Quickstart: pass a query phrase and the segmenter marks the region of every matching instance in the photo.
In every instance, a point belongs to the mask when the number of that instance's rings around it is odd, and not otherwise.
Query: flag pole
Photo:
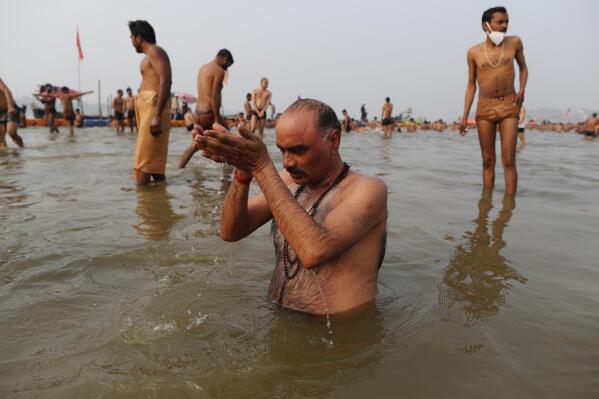
[[[78,67],[78,92],[81,93],[81,58],[80,43],[78,25],[76,27],[76,33],[78,52],[77,51]],[[84,112],[82,98],[83,97],[79,97],[78,99],[78,103],[80,110],[80,111],[83,116]]]

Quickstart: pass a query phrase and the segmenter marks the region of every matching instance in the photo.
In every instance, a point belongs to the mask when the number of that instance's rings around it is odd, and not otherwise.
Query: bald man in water
[[[19,119],[18,121],[19,113],[11,92],[7,85],[0,78],[0,148],[6,147],[5,135],[8,133],[12,140],[20,147],[24,146],[22,138],[18,134],[17,130]]]
[[[254,108],[255,112],[252,118],[252,133],[257,129],[260,136],[262,139],[267,117],[267,112],[271,102],[272,94],[268,89],[269,82],[267,78],[263,77],[260,82],[260,87],[254,90],[253,95]]]
[[[223,126],[227,126],[225,119],[220,113],[222,101],[222,95],[223,83],[228,69],[234,62],[233,56],[229,50],[225,49],[221,49],[213,60],[201,67],[198,73],[197,82],[197,87],[198,93],[196,109],[196,123],[200,125],[204,130],[211,129],[215,122]],[[179,168],[184,168],[197,149],[193,141],[182,156],[179,163]]]
[[[387,207],[387,187],[380,179],[351,171],[339,154],[341,127],[336,114],[328,105],[316,100],[302,99],[292,104],[280,118],[276,127],[276,143],[282,154],[283,171],[278,173],[262,140],[242,127],[239,137],[219,126],[215,130],[203,132],[196,127],[194,140],[205,157],[220,162],[226,161],[235,166],[234,181],[226,195],[221,218],[221,237],[227,241],[239,241],[273,218],[272,233],[277,260],[268,291],[271,299],[281,306],[298,311],[316,314],[338,313],[372,302],[377,294],[377,276],[385,254]],[[255,178],[262,192],[248,199],[250,182]]]
[[[488,36],[485,41],[470,48],[467,57],[469,73],[464,106],[464,112],[460,125],[460,135],[466,135],[467,120],[478,84],[480,90],[476,116],[480,144],[483,162],[483,181],[485,189],[494,187],[495,171],[495,141],[497,128],[500,132],[502,161],[505,178],[505,194],[514,195],[517,189],[516,148],[520,108],[524,100],[528,71],[525,61],[522,40],[516,36],[504,36],[509,22],[507,11],[504,7],[495,7],[484,11],[482,18],[482,28]],[[514,84],[515,76],[514,59],[519,67],[519,92],[515,91]]]

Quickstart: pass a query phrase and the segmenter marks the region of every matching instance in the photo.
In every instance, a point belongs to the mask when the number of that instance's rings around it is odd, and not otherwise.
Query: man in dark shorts
[[[196,123],[206,130],[211,129],[213,124],[217,123],[223,126],[228,125],[220,112],[222,101],[222,97],[221,93],[226,72],[230,66],[234,63],[233,57],[230,51],[226,49],[221,49],[213,60],[201,67],[198,73],[197,82],[197,86],[198,92],[196,110]],[[183,154],[179,162],[179,167],[184,168],[193,155],[198,150],[193,141]]]
[[[113,101],[112,105],[114,112],[114,116],[117,124],[116,128],[118,133],[124,132],[124,103],[123,92],[120,88],[117,92],[117,97]]]
[[[516,195],[518,178],[516,166],[516,154],[517,132],[520,108],[524,100],[528,71],[525,61],[522,40],[516,36],[505,36],[509,21],[507,10],[503,7],[494,7],[485,11],[482,16],[482,28],[486,35],[486,40],[470,48],[467,55],[468,71],[468,81],[464,105],[464,110],[459,131],[462,136],[466,134],[468,115],[478,86],[480,90],[476,114],[476,118],[483,163],[483,183],[485,188],[494,187],[495,171],[495,145],[497,129],[500,133],[502,161],[505,179],[505,195]],[[519,90],[517,93],[514,86],[515,74],[514,59],[519,67]]]
[[[40,87],[40,92],[32,94],[44,105],[44,117],[47,124],[49,128],[49,133],[60,133],[55,123],[56,115],[57,113],[55,105],[56,103],[56,96],[54,88],[51,84],[48,83]]]
[[[266,77],[263,77],[260,82],[260,87],[254,90],[253,96],[254,106],[254,116],[252,119],[252,134],[257,128],[259,136],[260,136],[262,139],[267,117],[267,111],[270,105],[272,94],[268,89],[269,81]]]
[[[597,117],[597,113],[593,113],[591,117],[586,120],[583,127],[583,132],[585,139],[590,140],[594,139],[596,137],[597,133],[597,129],[599,126],[599,120]]]
[[[61,91],[58,97],[61,102],[63,110],[63,117],[66,122],[69,129],[70,135],[74,135],[74,128],[76,116],[73,105],[72,100],[80,98],[84,95],[92,93],[93,91],[84,92],[82,93],[72,94],[67,86],[61,87]]]
[[[20,147],[24,146],[22,138],[18,135],[17,131],[19,119],[19,114],[17,110],[18,108],[15,103],[11,91],[0,78],[0,148],[6,147],[5,135],[8,133],[12,140]]]
[[[351,120],[346,109],[343,109],[342,112],[343,118],[341,123],[342,129],[343,132],[347,133],[351,131]]]
[[[125,101],[125,107],[127,115],[128,124],[130,128],[130,132],[133,133],[136,127],[135,103],[135,97],[132,93],[132,89],[128,87],[126,90],[127,96],[124,101]]]
[[[385,138],[390,138],[392,134],[393,128],[393,122],[392,117],[393,105],[390,101],[390,97],[386,97],[385,102],[382,108],[382,114],[381,116],[383,129]]]
[[[247,92],[246,96],[246,100],[244,104],[245,117],[247,121],[251,121],[252,117],[255,113],[255,112],[252,107],[251,101],[252,99],[252,94]]]

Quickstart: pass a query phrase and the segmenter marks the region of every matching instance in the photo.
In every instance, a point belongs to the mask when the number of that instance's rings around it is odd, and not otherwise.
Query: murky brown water
[[[382,177],[390,187],[388,253],[379,276],[380,294],[375,305],[345,318],[332,317],[332,343],[323,319],[282,310],[265,300],[274,258],[267,226],[239,244],[223,243],[218,236],[220,205],[229,182],[220,167],[196,157],[185,171],[175,166],[189,139],[183,128],[172,131],[167,186],[136,189],[130,176],[135,138],[129,135],[117,136],[106,128],[79,131],[76,138],[49,137],[45,129],[22,130],[28,148],[0,151],[0,396],[65,398],[268,397],[409,398],[449,397],[464,398],[599,398],[599,142],[586,142],[576,134],[528,133],[529,145],[519,154],[520,190],[515,202],[503,199],[503,175],[499,165],[494,196],[481,195],[480,156],[475,133],[461,139],[454,132],[398,134],[386,142],[377,134],[352,134],[343,138],[342,154],[355,170]],[[269,147],[278,160],[271,132],[266,133]]]

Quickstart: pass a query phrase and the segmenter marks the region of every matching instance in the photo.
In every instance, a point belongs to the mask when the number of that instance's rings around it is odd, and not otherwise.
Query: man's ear
[[[328,140],[331,141],[332,146],[331,151],[333,155],[337,155],[340,144],[340,140],[341,136],[340,131],[339,129],[335,129],[328,135]]]

